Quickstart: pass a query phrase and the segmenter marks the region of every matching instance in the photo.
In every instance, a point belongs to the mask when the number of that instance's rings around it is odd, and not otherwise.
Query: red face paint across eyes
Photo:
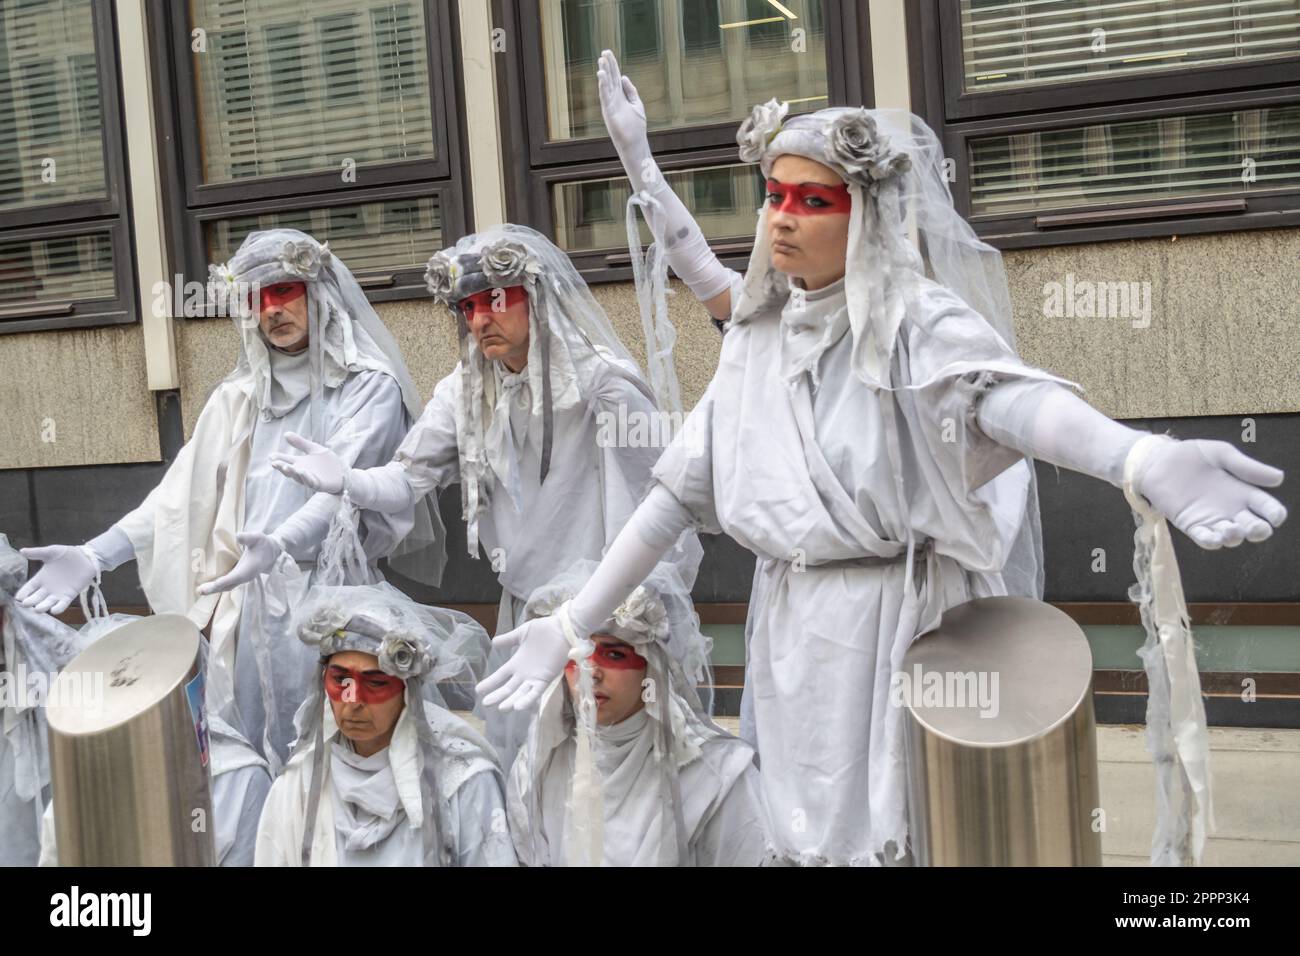
[[[403,691],[404,683],[400,678],[380,672],[362,671],[332,665],[327,668],[324,680],[325,690],[330,699],[336,701],[376,704],[392,699]]]
[[[593,667],[615,670],[638,670],[647,668],[648,662],[629,646],[624,644],[613,644],[597,643],[595,652],[588,658]],[[578,665],[571,659],[566,665],[566,671],[570,671]]]
[[[769,178],[767,185],[769,207],[791,215],[811,215],[848,214],[851,210],[851,198],[847,184],[832,187],[810,183],[797,185],[781,183]]]
[[[260,310],[264,311],[273,307],[282,307],[286,304],[306,295],[306,284],[302,282],[281,282],[261,287],[259,291]]]
[[[457,305],[467,320],[476,312],[503,312],[527,299],[527,289],[522,285],[500,288],[491,288],[460,300]]]

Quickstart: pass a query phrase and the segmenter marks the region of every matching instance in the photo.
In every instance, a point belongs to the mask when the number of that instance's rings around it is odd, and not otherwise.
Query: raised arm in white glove
[[[372,469],[358,469],[347,466],[339,456],[328,448],[293,433],[287,433],[286,441],[304,454],[298,455],[273,453],[269,459],[272,466],[283,475],[315,491],[338,496],[346,488],[353,503],[360,508],[387,514],[401,512],[412,505],[416,496],[401,465],[395,461]]]
[[[656,484],[608,549],[602,561],[578,594],[551,616],[535,619],[493,639],[494,644],[508,649],[519,646],[509,660],[475,687],[485,705],[499,707],[504,711],[533,708],[550,682],[561,673],[572,650],[581,650],[580,643],[590,637],[648,575],[691,523],[691,515],[665,486]]]
[[[1152,448],[1134,479],[1134,488],[1161,514],[1203,548],[1234,547],[1244,540],[1263,541],[1286,519],[1286,507],[1261,488],[1281,485],[1284,472],[1248,457],[1227,442],[1202,440],[1177,441],[1171,438]],[[997,384],[982,398],[976,411],[979,428],[992,439],[1027,455],[1122,486],[1125,459],[1143,433],[1108,419],[1066,388],[1055,383],[1017,380]]]
[[[597,76],[603,118],[609,134],[635,192],[644,194],[658,203],[646,207],[645,214],[652,233],[673,270],[691,290],[714,318],[722,322],[730,317],[732,281],[738,274],[723,265],[709,247],[702,231],[682,202],[667,184],[650,151],[645,108],[631,80],[622,75],[613,53],[607,49],[601,54]]]
[[[23,605],[41,612],[60,614],[104,571],[110,571],[134,556],[133,546],[125,533],[115,525],[82,547],[58,545],[21,549],[24,558],[44,562],[43,567],[22,586],[15,596]]]

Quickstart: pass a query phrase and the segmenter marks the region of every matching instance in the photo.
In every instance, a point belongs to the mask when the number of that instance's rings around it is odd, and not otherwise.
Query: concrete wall
[[[157,412],[147,379],[142,327],[138,326],[0,335],[0,469],[9,469],[156,461],[160,458]]]
[[[1009,251],[1004,257],[1014,301],[1020,351],[1028,361],[1047,367],[1085,387],[1085,396],[1102,411],[1115,418],[1164,417],[1291,412],[1300,409],[1300,269],[1300,229],[1278,229]],[[1144,317],[1074,318],[1044,316],[1045,290],[1050,282],[1065,287],[1070,274],[1076,290],[1080,281],[1136,283],[1150,292],[1150,323],[1143,329]]]
[[[1011,251],[1004,256],[1015,305],[1019,346],[1025,358],[1079,383],[1092,403],[1114,418],[1136,418],[1263,414],[1300,411],[1300,274],[1292,265],[1300,256],[1300,229],[1253,231]],[[0,469],[159,461],[158,424],[147,379],[141,326],[0,335]],[[233,330],[225,320],[185,320],[175,323],[182,404],[187,436],[212,386],[233,368],[238,346]],[[379,304],[378,311],[396,335],[423,396],[455,365],[455,339],[450,319],[425,300]],[[715,367],[721,339],[687,289],[675,281],[668,308],[679,333],[676,354],[685,403],[692,405],[702,393]],[[1140,317],[1076,318],[1044,316],[1045,290],[1051,282],[1065,286],[1071,274],[1076,290],[1081,282],[1134,282],[1150,293],[1150,324]],[[613,283],[593,288],[624,341],[643,359],[640,320],[631,283]]]
[[[1025,358],[1082,385],[1085,397],[1106,414],[1122,419],[1265,414],[1300,410],[1300,270],[1278,267],[1300,259],[1300,229],[1253,231],[1011,251],[1004,256],[1016,313],[1018,345]],[[396,335],[420,391],[427,399],[434,384],[454,367],[456,356],[452,319],[425,300],[380,304],[377,310]],[[187,435],[211,386],[232,368],[238,345],[233,331],[224,320],[190,320],[178,326],[182,403]],[[686,406],[698,400],[715,369],[721,338],[687,289],[674,280],[668,308],[679,335],[675,353]],[[1139,299],[1149,291],[1150,316],[1054,317],[1044,314],[1045,287],[1071,280],[1076,293],[1082,282],[1137,282]],[[639,361],[645,359],[639,314],[630,282],[594,286],[593,293]],[[51,347],[39,353],[25,353],[20,361],[63,362],[67,377],[75,378],[79,351]],[[102,409],[85,409],[87,428],[103,421]],[[31,374],[28,384],[59,389],[44,375]],[[77,409],[63,397],[64,415]],[[71,430],[82,428],[82,419],[72,418]],[[0,362],[8,343],[0,337]]]

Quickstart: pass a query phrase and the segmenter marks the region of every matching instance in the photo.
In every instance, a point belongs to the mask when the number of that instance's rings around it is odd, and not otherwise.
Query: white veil
[[[395,339],[383,324],[347,266],[323,244],[295,229],[275,229],[251,232],[226,264],[209,266],[209,295],[233,320],[240,335],[241,351],[236,368],[225,380],[239,384],[261,410],[269,410],[273,397],[269,348],[249,304],[258,287],[280,281],[305,282],[308,286],[312,413],[309,438],[321,442],[318,399],[323,389],[338,387],[350,373],[364,369],[388,373],[400,386],[409,426],[421,415],[422,402]],[[390,564],[404,575],[425,583],[437,585],[445,562],[444,532],[438,510],[426,499],[416,505],[414,528],[390,556]]]
[[[852,367],[859,378],[870,387],[893,392],[889,369],[904,316],[919,306],[920,278],[927,274],[985,319],[1005,348],[970,360],[1015,358],[1015,336],[1010,295],[1000,252],[981,240],[954,208],[945,173],[948,167],[938,137],[922,120],[907,111],[838,107],[785,119],[787,106],[774,100],[756,107],[737,133],[741,160],[759,163],[766,177],[780,154],[805,156],[835,170],[847,182],[852,200],[845,284],[853,343]],[[997,477],[981,492],[994,511],[1019,528],[1001,574],[1008,593],[1042,600],[1043,560],[1036,477],[1030,461],[1024,460]],[[732,323],[743,323],[759,312],[779,306],[791,294],[788,278],[772,266],[765,205],[759,215],[754,247],[738,301],[733,303]],[[914,227],[922,248],[919,253],[908,235]],[[930,383],[914,383],[904,388],[914,390]]]

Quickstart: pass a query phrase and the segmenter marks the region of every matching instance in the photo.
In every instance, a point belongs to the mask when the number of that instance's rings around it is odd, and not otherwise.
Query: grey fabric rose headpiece
[[[425,641],[414,627],[403,630],[392,629],[397,620],[384,621],[363,611],[355,614],[343,606],[331,603],[318,605],[300,624],[299,637],[306,645],[318,646],[322,659],[349,650],[376,655],[382,672],[404,680],[421,675],[432,668],[433,656]]]
[[[847,183],[856,183],[874,192],[877,184],[909,169],[912,163],[906,152],[895,148],[869,111],[863,107],[828,109],[787,119],[788,105],[774,100],[755,107],[737,132],[739,155],[743,162],[759,163],[765,176],[770,176],[776,158],[784,154],[802,155],[832,167]]]
[[[308,235],[291,230],[281,230],[279,235],[265,234],[270,241],[246,243],[224,264],[209,264],[208,301],[222,304],[232,312],[248,312],[247,292],[253,288],[283,281],[315,282],[332,266],[333,258],[328,242],[318,243]]]
[[[541,265],[522,244],[514,240],[502,238],[476,252],[465,252],[453,257],[447,250],[440,251],[430,258],[425,275],[427,286],[434,299],[452,309],[464,298],[492,288],[502,288],[531,283],[541,271]]]

